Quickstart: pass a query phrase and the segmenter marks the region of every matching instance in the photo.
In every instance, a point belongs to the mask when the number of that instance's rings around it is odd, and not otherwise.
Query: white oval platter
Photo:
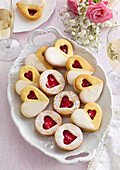
[[[48,20],[52,14],[55,8],[56,4],[56,0],[45,0],[45,5],[43,9],[42,10],[42,16],[38,21],[32,22],[25,19],[22,15],[18,9],[16,5],[16,3],[20,1],[21,0],[14,0],[13,3],[13,5],[15,13],[15,20],[14,29],[14,33],[16,33],[30,31],[36,28]]]
[[[70,164],[76,163],[80,161],[85,162],[90,161],[93,157],[97,148],[101,143],[104,138],[105,135],[109,126],[112,116],[112,102],[111,93],[109,89],[105,73],[101,67],[99,66],[94,54],[93,54],[85,48],[78,45],[76,43],[62,35],[59,30],[54,27],[48,27],[43,30],[40,29],[33,31],[28,40],[28,44],[24,47],[19,56],[14,63],[9,73],[8,80],[8,98],[11,110],[11,115],[14,122],[23,138],[30,144],[43,152],[47,155],[54,158],[63,163]],[[84,132],[84,139],[82,145],[77,149],[73,151],[65,151],[57,147],[54,141],[54,137],[49,137],[43,136],[39,134],[35,131],[34,124],[34,120],[36,119],[28,119],[22,116],[20,112],[20,106],[22,102],[19,95],[17,95],[14,89],[15,82],[19,79],[19,69],[24,65],[24,61],[25,57],[32,53],[35,53],[40,47],[45,46],[53,46],[56,40],[61,38],[65,38],[68,39],[71,43],[75,52],[73,53],[81,56],[87,60],[92,66],[95,70],[93,75],[103,80],[104,84],[103,92],[102,93],[98,101],[97,102],[101,107],[103,112],[103,116],[102,121],[100,128],[97,132],[92,133],[86,132]],[[56,37],[54,41],[52,42],[44,42],[40,45],[36,45],[34,42],[34,38],[39,35],[43,35],[48,33],[53,33]],[[69,85],[66,85],[65,90],[73,90],[73,87]],[[52,109],[52,98],[51,96],[50,101],[51,101],[49,105],[46,109]],[[62,123],[66,122],[70,122],[69,118],[64,118]],[[88,153],[87,154],[81,155],[83,153]],[[63,70],[58,70],[61,71]]]

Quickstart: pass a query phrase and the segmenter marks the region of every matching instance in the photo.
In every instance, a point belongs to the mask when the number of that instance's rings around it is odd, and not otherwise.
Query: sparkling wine
[[[10,11],[6,9],[0,9],[0,40],[9,38],[12,33],[14,24],[14,14]]]
[[[108,44],[107,45],[107,52],[111,66],[112,66],[112,68],[118,72],[120,72],[120,39],[116,39],[112,41]]]

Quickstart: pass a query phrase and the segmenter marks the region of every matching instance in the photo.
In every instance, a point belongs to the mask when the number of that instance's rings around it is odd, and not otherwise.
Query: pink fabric
[[[80,3],[76,0],[67,0],[67,4],[69,8],[75,15],[79,15],[78,12],[78,8]]]
[[[89,5],[86,15],[88,19],[95,23],[101,23],[111,19],[113,16],[112,12],[111,11],[107,6],[108,5],[108,1],[99,2],[96,4],[91,1],[93,0],[89,0]]]

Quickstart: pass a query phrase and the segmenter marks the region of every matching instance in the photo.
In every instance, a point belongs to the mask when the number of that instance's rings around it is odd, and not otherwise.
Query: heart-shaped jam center
[[[35,95],[34,91],[30,91],[29,96],[28,94],[27,98],[30,99],[38,100],[37,96]]]
[[[64,96],[62,99],[60,106],[60,108],[66,107],[67,108],[71,108],[73,106],[73,102],[69,100],[68,96]]]
[[[57,124],[50,116],[46,116],[44,117],[44,121],[43,128],[45,129],[49,129],[56,125]]]
[[[90,109],[86,112],[88,112],[88,114],[92,120],[93,120],[96,114],[96,110],[90,110]]]
[[[34,10],[28,9],[29,14],[32,16],[37,12],[37,11],[33,9]]]
[[[28,71],[28,73],[26,73],[25,72],[24,77],[30,80],[31,82],[33,79],[33,75],[31,71]]]
[[[66,45],[62,45],[64,46],[60,46],[60,48],[63,52],[67,54],[68,53],[68,49]]]
[[[93,85],[86,80],[87,79],[83,79],[82,83],[82,87],[87,87]]]
[[[64,140],[64,144],[68,145],[76,139],[77,137],[72,134],[72,133],[67,130],[64,130],[63,132]]]
[[[58,85],[59,85],[59,84],[55,78],[52,74],[50,74],[47,76],[48,82],[47,80],[46,87],[48,88],[52,88]]]
[[[76,59],[72,65],[73,68],[77,68],[82,69],[82,67],[78,61]]]

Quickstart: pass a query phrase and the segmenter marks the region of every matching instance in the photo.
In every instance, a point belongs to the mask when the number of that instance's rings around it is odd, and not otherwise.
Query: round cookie
[[[44,54],[45,56],[45,51],[49,48],[45,46],[43,47],[40,48],[40,50],[39,48],[35,54],[30,54],[30,55],[26,57],[25,61],[25,65],[30,65],[37,69],[39,72],[42,72],[48,69],[53,69],[53,65],[52,67],[46,60]]]
[[[74,92],[70,91],[63,91],[59,93],[54,97],[53,102],[53,106],[55,110],[63,116],[67,116],[71,115],[74,111],[80,107],[80,101],[78,97]]]
[[[21,99],[23,100],[23,104],[21,106],[21,111],[22,115],[28,118],[32,118],[35,117],[42,111],[46,108],[49,103],[49,100],[45,94],[37,88],[33,86],[27,86],[22,90],[21,95]]]
[[[55,141],[58,147],[59,147],[64,150],[68,150],[69,151],[77,149],[81,144],[83,140],[83,134],[79,127],[76,127],[78,126],[71,124],[73,123],[66,123],[59,127],[55,133]]]
[[[15,88],[16,92],[20,95],[23,88],[29,85],[36,86],[34,87],[39,87],[38,83],[39,81],[40,74],[39,73],[34,67],[27,65],[28,66],[24,66],[20,69],[19,74],[20,80],[18,80],[15,84]]]
[[[54,95],[58,93],[63,90],[65,85],[65,81],[63,75],[59,72],[55,70],[50,69],[45,71],[41,74],[39,81],[39,85],[43,92],[49,95]]]
[[[75,124],[81,128],[82,130],[90,132],[94,132],[98,130],[100,126],[102,117],[102,112],[101,107],[97,104],[92,102],[87,104],[86,104],[83,109],[78,109],[73,112],[70,118],[71,118],[71,122]]]
[[[62,119],[61,117],[57,112],[49,110],[46,110],[42,112],[36,117],[35,122],[35,128],[40,134],[48,136],[50,135],[54,135],[55,132],[62,123]]]

